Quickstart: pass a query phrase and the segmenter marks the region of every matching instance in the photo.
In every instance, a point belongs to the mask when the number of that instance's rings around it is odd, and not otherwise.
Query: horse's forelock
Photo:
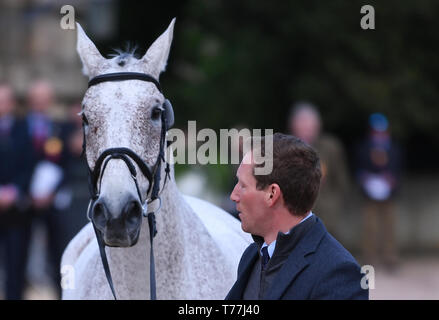
[[[131,48],[128,46],[126,50],[118,49],[112,49],[117,53],[111,54],[109,56],[114,63],[121,67],[123,67],[132,61],[138,61],[140,58],[137,53],[137,46],[135,46]]]

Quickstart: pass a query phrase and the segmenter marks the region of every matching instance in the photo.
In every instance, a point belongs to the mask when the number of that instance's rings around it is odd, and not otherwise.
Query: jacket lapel
[[[274,285],[268,291],[264,299],[269,300],[276,300],[280,299],[284,292],[291,284],[299,273],[310,264],[306,257],[309,254],[315,252],[317,247],[326,231],[320,219],[318,217],[314,225],[307,233],[294,250],[293,250],[275,278],[273,282]]]

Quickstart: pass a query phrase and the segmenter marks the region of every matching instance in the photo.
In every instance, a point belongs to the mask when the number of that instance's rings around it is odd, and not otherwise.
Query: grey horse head
[[[159,151],[162,121],[160,116],[165,98],[153,83],[137,80],[127,80],[114,82],[103,82],[88,88],[82,102],[83,108],[81,114],[85,122],[86,154],[89,167],[93,170],[97,159],[103,151],[112,148],[129,148],[151,167],[155,164]],[[138,239],[142,222],[142,204],[145,199],[139,199],[135,183],[125,162],[114,158],[108,164],[102,175],[98,198],[91,209],[91,219],[102,234],[105,244],[109,246],[128,247],[134,245]],[[158,80],[161,72],[165,70],[172,41],[175,19],[173,19],[167,29],[150,47],[142,58],[138,59],[130,54],[122,54],[110,59],[104,58],[93,43],[87,36],[79,24],[77,24],[77,50],[83,65],[83,72],[90,79],[99,75],[118,72],[137,72],[149,74]],[[136,165],[138,183],[141,195],[145,196],[149,186],[149,182]]]

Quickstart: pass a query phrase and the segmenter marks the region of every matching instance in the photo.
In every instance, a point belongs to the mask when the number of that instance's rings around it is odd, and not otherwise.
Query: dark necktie
[[[261,260],[262,266],[262,270],[265,270],[266,266],[269,261],[270,257],[268,251],[268,246],[266,246],[261,249],[262,253],[262,262]]]

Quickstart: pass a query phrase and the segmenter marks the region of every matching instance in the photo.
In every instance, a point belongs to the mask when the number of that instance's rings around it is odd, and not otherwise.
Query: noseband
[[[157,232],[155,220],[155,213],[161,208],[161,201],[159,193],[161,174],[161,166],[162,162],[166,162],[164,187],[169,177],[170,168],[164,157],[164,152],[166,136],[166,132],[173,124],[174,119],[172,107],[167,98],[164,103],[161,119],[162,123],[160,141],[160,149],[155,164],[151,167],[140,158],[135,152],[128,148],[109,148],[102,152],[96,161],[93,171],[88,165],[88,161],[86,161],[89,172],[89,186],[91,197],[87,211],[87,217],[93,224],[106,277],[115,300],[116,296],[105,250],[105,245],[101,231],[99,230],[90,216],[91,211],[95,203],[99,197],[99,193],[101,189],[101,183],[103,175],[109,161],[113,159],[118,159],[125,162],[135,183],[140,203],[142,203],[142,215],[148,218],[150,237],[150,295],[152,301],[156,299],[155,269],[153,249],[153,239]],[[100,75],[93,78],[89,81],[88,88],[103,82],[114,81],[137,80],[145,81],[154,83],[158,90],[162,92],[158,81],[150,75],[141,73],[129,72],[119,72]],[[135,162],[142,173],[149,182],[149,186],[143,202],[137,179],[137,172],[133,161]],[[159,200],[159,206],[156,211],[148,211],[148,205],[156,200]],[[86,159],[86,141],[84,123],[83,124],[83,132],[84,136],[83,145],[83,153]]]

